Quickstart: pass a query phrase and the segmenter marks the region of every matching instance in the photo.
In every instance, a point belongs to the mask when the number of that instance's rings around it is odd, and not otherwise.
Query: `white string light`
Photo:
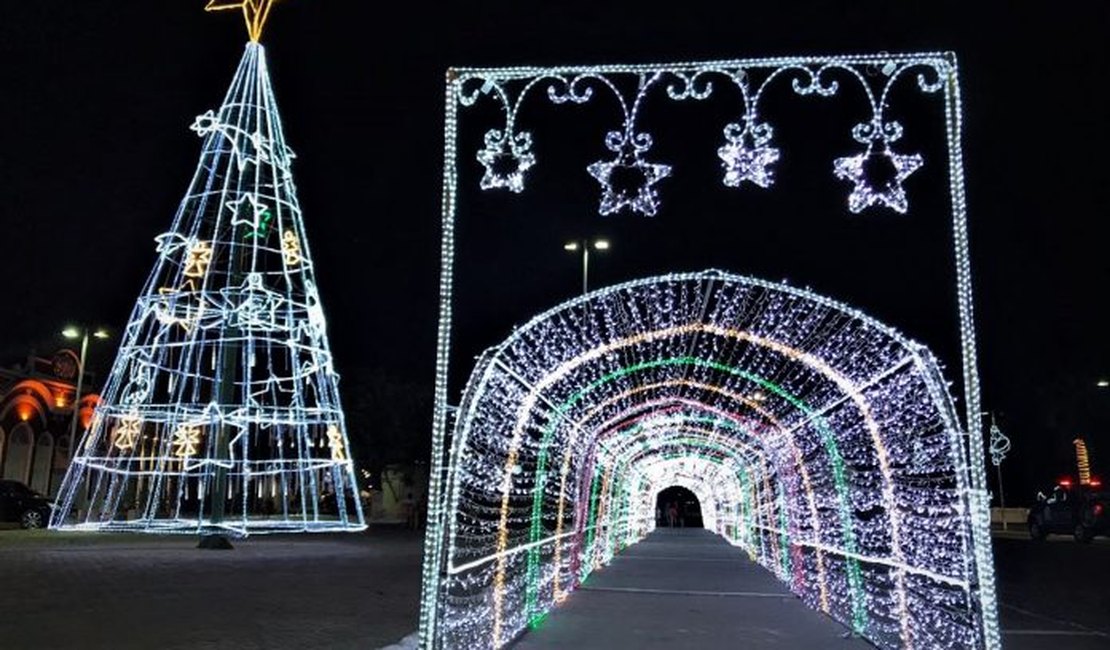
[[[651,529],[654,493],[672,483],[695,490],[714,529],[777,574],[810,605],[829,613],[882,647],[999,647],[985,474],[978,460],[983,450],[962,165],[959,87],[954,56],[928,54],[779,58],[668,64],[450,70],[446,86],[442,272],[432,478],[420,631],[424,647],[499,647],[548,613],[588,572]],[[703,100],[721,79],[741,90],[744,113],[725,130],[725,144],[719,148],[726,185],[771,187],[780,150],[771,145],[772,127],[757,109],[764,90],[785,79],[799,95],[844,96],[845,79],[858,82],[871,110],[870,119],[851,130],[866,151],[834,161],[834,175],[854,183],[847,206],[854,213],[873,205],[903,212],[909,208],[902,182],[923,163],[919,155],[892,152],[903,128],[886,117],[889,91],[914,72],[919,90],[944,96],[967,429],[961,429],[941,373],[929,352],[859,312],[807,292],[717,273],[659,278],[600,291],[539,316],[479,359],[458,409],[452,449],[445,450],[456,219],[458,111],[487,96],[500,103],[506,121],[494,144],[516,142],[522,100],[537,86],[556,104],[583,104],[599,93],[612,93],[623,112],[623,128],[608,134],[606,144],[618,157],[588,169],[602,184],[602,213],[624,210],[654,215],[660,205],[655,183],[673,169],[642,158],[652,140],[639,127],[641,100],[662,86],[673,100]],[[606,174],[621,165],[630,178],[616,197]],[[526,148],[496,150],[536,165],[530,130]],[[524,173],[510,182],[480,185],[523,191]],[[712,298],[722,310],[703,316],[704,299]]]
[[[122,344],[102,393],[103,399],[67,473],[51,526],[66,529],[185,533],[224,532],[236,535],[281,531],[351,531],[365,528],[351,461],[333,364],[291,171],[292,151],[286,146],[262,46],[249,43],[220,110],[202,113],[190,127],[205,140],[198,168],[169,232],[156,236],[158,259],[125,329]]]

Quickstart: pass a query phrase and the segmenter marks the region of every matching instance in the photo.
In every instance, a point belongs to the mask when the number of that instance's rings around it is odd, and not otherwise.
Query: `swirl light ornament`
[[[832,616],[881,647],[933,648],[993,646],[997,639],[990,542],[975,535],[973,522],[986,514],[972,493],[969,466],[978,453],[970,450],[937,362],[927,349],[856,310],[804,290],[715,271],[652,278],[595,291],[534,318],[480,357],[460,404],[451,453],[453,463],[446,495],[446,542],[433,647],[495,648],[504,646],[545,615],[595,569],[654,528],[655,495],[664,488],[680,484],[698,495],[707,526],[771,571],[809,605]]]
[[[354,531],[364,528],[326,325],[291,169],[293,153],[286,144],[262,45],[248,43],[221,108],[199,115],[191,128],[204,140],[198,168],[168,232],[156,237],[157,261],[125,328],[120,348],[95,413],[64,480],[50,526],[65,529],[244,535],[263,532]],[[271,1],[210,4],[209,9],[243,8],[253,39],[259,34]]]
[[[861,154],[833,159],[833,175],[854,184],[848,198],[848,209],[854,214],[876,205],[904,214],[910,206],[902,183],[924,163],[920,154],[897,154],[890,145],[902,137],[902,123],[887,118],[890,93],[915,72],[918,89],[930,94],[944,90],[956,71],[953,57],[943,54],[838,57],[778,58],[665,65],[611,66],[541,69],[527,67],[452,71],[455,97],[464,107],[473,105],[483,96],[494,98],[504,114],[505,125],[486,132],[485,145],[475,156],[486,169],[479,186],[484,190],[505,189],[519,194],[525,187],[525,173],[538,162],[533,150],[533,132],[517,129],[525,100],[535,88],[546,88],[547,99],[556,104],[586,104],[597,96],[612,97],[621,114],[622,128],[606,133],[605,147],[616,154],[613,160],[592,162],[585,168],[601,185],[600,215],[611,215],[626,210],[653,217],[662,203],[655,183],[673,173],[672,165],[645,161],[643,156],[652,144],[652,136],[639,128],[645,100],[664,87],[666,97],[675,101],[703,101],[717,93],[738,92],[742,111],[738,119],[723,126],[725,142],[717,151],[724,170],[723,185],[740,188],[746,182],[769,189],[782,150],[771,145],[774,129],[760,111],[760,101],[768,89],[789,80],[795,94],[831,97],[841,94],[842,86],[851,86],[855,96],[865,99],[870,118],[852,128],[853,139],[867,147]]]

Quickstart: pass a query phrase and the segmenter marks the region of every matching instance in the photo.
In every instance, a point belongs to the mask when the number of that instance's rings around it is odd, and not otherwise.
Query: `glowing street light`
[[[1105,388],[1110,387],[1110,380],[1106,379],[1099,379],[1097,382],[1097,387],[1101,388]]]
[[[78,442],[76,437],[77,425],[80,414],[80,404],[83,378],[85,373],[85,367],[87,350],[91,328],[86,327],[68,326],[62,332],[63,337],[70,339],[82,339],[81,350],[78,363],[76,389],[74,397],[69,440],[69,455],[72,460]],[[91,334],[95,339],[106,339],[110,336],[104,328],[96,328]]]
[[[601,238],[596,238],[591,241],[586,239],[570,241],[564,244],[564,251],[573,252],[582,251],[582,262],[583,294],[588,293],[588,269],[589,251],[591,247],[597,251],[606,251],[610,249],[610,243],[607,239]]]

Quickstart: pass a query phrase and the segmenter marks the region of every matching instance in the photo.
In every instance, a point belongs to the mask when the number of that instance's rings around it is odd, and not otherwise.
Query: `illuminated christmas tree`
[[[170,229],[156,238],[157,261],[122,334],[121,346],[97,408],[66,476],[51,526],[57,528],[245,535],[257,532],[362,530],[364,526],[325,322],[291,170],[292,151],[286,145],[262,46],[258,42],[271,0],[212,1],[207,9],[242,9],[251,37],[221,108],[198,116],[191,128],[204,139],[199,164]]]

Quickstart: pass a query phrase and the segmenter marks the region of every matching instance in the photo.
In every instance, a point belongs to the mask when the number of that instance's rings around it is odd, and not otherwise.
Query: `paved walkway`
[[[57,533],[52,531],[0,530],[0,650],[289,650],[306,648],[368,650],[395,642],[417,627],[422,533],[373,528],[365,533],[257,536],[234,542],[235,550],[198,550],[196,538],[126,534]]]
[[[546,648],[602,649],[769,648],[854,650],[874,647],[860,639],[847,636],[847,629],[828,617],[807,607],[770,573],[716,535],[702,529],[658,529],[646,539],[622,552],[611,564],[598,570],[535,630],[529,632],[513,647],[518,650]]]

